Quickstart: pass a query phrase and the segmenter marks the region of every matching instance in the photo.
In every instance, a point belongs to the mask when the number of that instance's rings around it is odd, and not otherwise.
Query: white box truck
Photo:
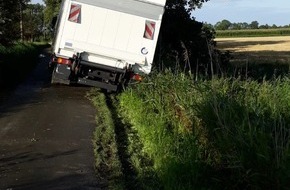
[[[111,91],[115,91],[122,85],[131,78],[137,80],[141,79],[142,74],[149,74],[151,70],[158,37],[159,33],[166,0],[63,0],[56,24],[54,40],[52,48],[52,58],[50,63],[53,67],[52,79],[52,83],[62,83],[66,84],[77,83],[102,88]]]

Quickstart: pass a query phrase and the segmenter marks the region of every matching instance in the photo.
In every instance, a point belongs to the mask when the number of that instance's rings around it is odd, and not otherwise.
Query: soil
[[[218,43],[218,47],[224,50],[228,50],[238,52],[249,52],[264,51],[283,52],[287,51],[288,53],[290,50],[290,36],[274,36],[270,37],[250,37],[230,38],[220,38],[216,39],[217,43]]]
[[[289,53],[290,49],[290,36],[274,36],[272,37],[253,37],[231,38],[220,38],[216,39],[217,43],[217,47],[221,50],[226,50],[230,51],[233,58],[232,62],[245,63],[250,62],[254,63],[277,64],[277,63],[284,64],[290,64],[290,57]]]
[[[13,90],[6,91],[2,90],[0,102],[0,189],[27,189],[31,190],[35,189],[39,190],[50,189],[101,189],[100,183],[96,180],[94,168],[94,154],[92,142],[93,134],[95,127],[95,118],[96,112],[93,106],[86,97],[86,93],[91,89],[89,87],[77,86],[70,86],[50,85],[50,73],[48,69],[48,54],[43,54],[40,58],[36,69],[31,74],[28,79]]]

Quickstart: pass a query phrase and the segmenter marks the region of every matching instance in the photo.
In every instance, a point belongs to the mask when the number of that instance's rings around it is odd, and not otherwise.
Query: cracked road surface
[[[50,76],[47,67],[47,56],[40,59],[36,69],[27,80],[10,93],[1,94],[0,105],[0,189],[8,190],[21,189],[37,190],[52,189],[100,189],[100,184],[96,181],[94,167],[94,159],[92,141],[93,132],[95,127],[95,109],[85,96],[90,89],[86,87],[60,86],[50,86]]]

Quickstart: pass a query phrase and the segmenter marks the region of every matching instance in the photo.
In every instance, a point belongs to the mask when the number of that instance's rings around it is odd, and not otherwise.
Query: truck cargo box
[[[52,62],[56,62],[54,78],[56,78],[63,72],[58,72],[60,67],[65,68],[74,72],[69,76],[61,77],[66,80],[84,83],[83,80],[91,80],[116,86],[122,81],[129,71],[138,74],[146,74],[150,73],[152,65],[165,5],[165,0],[150,0],[146,1],[138,0],[67,0],[63,1],[58,19],[53,47],[54,56]],[[86,84],[100,87],[99,85],[92,82]],[[58,59],[67,60],[63,63]],[[83,73],[80,69],[87,69]],[[110,73],[113,77],[107,77]]]

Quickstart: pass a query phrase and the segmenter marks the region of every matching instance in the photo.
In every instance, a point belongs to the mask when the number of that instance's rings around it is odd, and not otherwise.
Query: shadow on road
[[[51,159],[58,159],[58,157],[63,157],[70,156],[76,154],[79,150],[60,151],[49,154],[39,153],[32,151],[27,151],[19,152],[19,150],[14,151],[10,151],[6,152],[0,152],[1,155],[6,155],[0,159],[0,179],[4,175],[10,175],[10,178],[1,183],[0,187],[4,189],[28,189],[30,190],[35,189],[39,190],[48,189],[97,189],[96,184],[91,181],[86,179],[87,171],[80,169],[73,172],[69,171],[73,169],[68,165],[63,168],[52,169],[56,171],[56,172],[49,175],[45,175],[41,172],[38,173],[37,170],[42,171],[44,166],[34,166],[37,168],[29,170],[29,165],[39,162],[43,162],[44,163]],[[19,173],[27,173],[27,177],[19,178],[18,180],[18,175],[13,175],[14,172]],[[44,170],[50,170],[48,167]],[[28,184],[27,181],[31,181]],[[10,185],[12,184],[18,184],[16,185]],[[31,172],[34,170],[34,173]],[[22,170],[27,169],[24,171]]]
[[[43,53],[39,55],[39,62],[29,76],[21,83],[16,86],[12,84],[9,86],[2,86],[0,94],[0,119],[4,113],[20,111],[22,105],[31,105],[37,103],[36,94],[38,92],[44,88],[50,87],[51,74],[49,70],[48,71],[49,53],[47,48]]]
[[[49,53],[47,52],[39,57],[39,62],[27,79],[16,87],[10,89],[0,94],[0,189],[39,189],[99,189],[101,186],[96,180],[94,168],[94,158],[92,140],[93,132],[95,129],[95,109],[85,97],[90,88],[86,87],[54,86],[50,85],[51,74],[48,68]]]
[[[18,151],[0,152],[0,153],[2,156],[0,159],[0,171],[2,174],[2,172],[11,170],[11,166],[12,167],[16,165],[20,165],[23,164],[40,160],[44,160],[51,159],[56,157],[63,156],[71,155],[77,152],[79,150],[71,150],[69,151],[59,152],[55,152],[51,154],[36,153],[36,152],[31,151],[27,152],[27,151],[16,153],[14,153]],[[3,150],[5,148],[0,148],[0,150]]]
[[[53,189],[62,190],[68,189],[71,190],[97,190],[101,188],[96,188],[94,184],[91,184],[91,183],[84,180],[79,180],[82,178],[80,174],[71,174],[73,175],[68,175],[61,177],[56,178],[54,179],[41,181],[33,183],[23,184],[16,186],[9,187],[9,189],[36,190],[55,190]],[[73,181],[73,186],[72,184]]]

